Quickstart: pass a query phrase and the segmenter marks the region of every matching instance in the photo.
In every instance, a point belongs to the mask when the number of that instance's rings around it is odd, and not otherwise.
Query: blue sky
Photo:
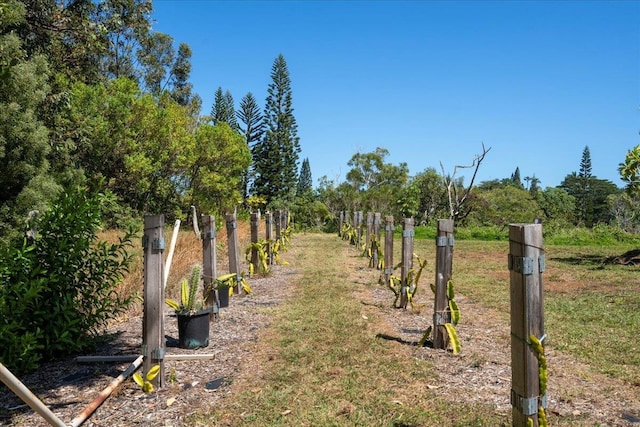
[[[407,163],[412,175],[431,167],[451,173],[455,165],[468,165],[483,145],[492,148],[481,167],[476,182],[510,177],[518,166],[522,177],[536,175],[542,187],[558,185],[569,172],[578,171],[584,146],[590,149],[593,175],[622,186],[617,169],[629,149],[640,143],[640,2],[499,1],[443,2],[421,1],[205,1],[154,0],[154,30],[170,34],[178,42],[187,42],[193,50],[191,82],[203,101],[203,114],[210,113],[216,88],[230,91],[237,105],[245,93],[252,92],[263,108],[274,60],[280,54],[285,56],[290,74],[294,109],[302,149],[301,160],[309,157],[314,186],[322,175],[338,183],[344,181],[350,157],[357,152],[370,152],[381,146],[389,150],[388,163]],[[457,175],[470,179],[470,171],[464,170]]]

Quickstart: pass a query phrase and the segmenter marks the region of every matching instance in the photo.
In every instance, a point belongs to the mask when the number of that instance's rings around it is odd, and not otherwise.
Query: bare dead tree
[[[491,147],[486,148],[482,142],[482,153],[475,155],[470,165],[455,165],[452,175],[447,175],[442,162],[440,162],[444,183],[447,188],[450,214],[450,219],[457,221],[465,218],[472,211],[469,209],[464,213],[463,208],[469,197],[479,168],[487,153],[490,151]],[[460,189],[455,177],[459,169],[470,169],[475,168],[470,182],[465,188],[464,184]]]

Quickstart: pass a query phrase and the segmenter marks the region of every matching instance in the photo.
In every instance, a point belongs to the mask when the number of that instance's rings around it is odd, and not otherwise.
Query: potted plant
[[[192,271],[190,280],[183,279],[181,283],[181,295],[180,302],[168,298],[164,301],[174,310],[178,321],[179,347],[182,348],[193,349],[201,347],[207,347],[209,344],[209,317],[212,307],[204,308],[204,299],[198,298],[196,296],[200,279],[200,266],[195,266]]]
[[[242,285],[243,289],[247,294],[251,293],[251,289],[244,276],[244,272],[240,274],[230,273],[217,277],[211,290],[217,291],[217,299],[219,307],[222,308],[227,307],[229,303],[229,298],[233,293],[233,289],[238,279]]]

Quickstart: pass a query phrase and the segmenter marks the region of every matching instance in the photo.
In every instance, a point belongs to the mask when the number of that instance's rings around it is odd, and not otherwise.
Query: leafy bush
[[[98,242],[96,233],[101,225],[101,210],[106,199],[102,194],[88,195],[80,189],[63,195],[53,207],[36,220],[37,234],[34,240],[17,242],[5,248],[0,254],[0,346],[0,361],[19,373],[35,369],[41,360],[72,354],[91,347],[107,322],[124,311],[131,299],[117,295],[116,289],[133,258],[126,250],[132,245],[133,230],[129,229],[117,243]]]

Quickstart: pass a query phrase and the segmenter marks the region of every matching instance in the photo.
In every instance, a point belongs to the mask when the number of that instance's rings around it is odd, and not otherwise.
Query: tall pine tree
[[[211,113],[212,120],[214,125],[221,123],[227,123],[232,130],[238,131],[239,129],[235,113],[233,97],[229,91],[223,92],[222,88],[218,87],[215,94],[213,107]]]
[[[297,196],[300,197],[311,193],[312,189],[312,178],[309,160],[305,158],[302,163],[300,174],[297,187]]]
[[[268,88],[264,116],[266,129],[263,139],[255,145],[253,152],[255,177],[252,188],[254,194],[265,197],[269,201],[280,199],[286,201],[291,199],[295,194],[298,175],[298,159],[300,151],[299,137],[297,135],[297,124],[293,113],[291,83],[286,61],[283,55],[279,55],[274,61],[271,74],[272,82]]]
[[[576,206],[578,219],[589,226],[591,225],[593,219],[592,216],[593,206],[592,183],[592,170],[590,152],[589,147],[586,145],[583,151],[578,175],[579,193],[576,199]]]
[[[252,153],[255,145],[261,138],[264,133],[264,125],[263,116],[256,100],[253,94],[249,92],[240,100],[240,109],[235,113],[241,124],[239,124],[240,131],[245,137],[246,142]],[[249,170],[243,175],[242,185],[243,197],[245,200],[248,196],[248,186],[251,179],[251,174]]]

